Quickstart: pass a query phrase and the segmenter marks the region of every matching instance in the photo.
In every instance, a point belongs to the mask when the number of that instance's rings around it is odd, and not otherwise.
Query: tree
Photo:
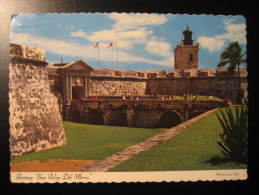
[[[246,59],[244,58],[245,54],[245,53],[242,52],[242,48],[238,42],[233,42],[229,44],[229,45],[222,53],[220,57],[221,57],[220,63],[216,66],[219,67],[229,65],[228,67],[228,71],[230,74],[234,74],[233,73],[236,68],[238,68],[238,86],[237,103],[240,104],[241,102],[241,91],[240,72],[240,65],[246,63]]]
[[[236,107],[234,112],[232,112],[231,108],[229,108],[225,109],[225,113],[223,110],[220,110],[220,114],[216,114],[217,117],[220,123],[223,130],[223,131],[220,135],[221,140],[217,142],[219,146],[225,160],[238,162],[242,163],[246,163],[247,161],[247,148],[248,126],[248,112],[247,107],[239,107],[241,108]]]

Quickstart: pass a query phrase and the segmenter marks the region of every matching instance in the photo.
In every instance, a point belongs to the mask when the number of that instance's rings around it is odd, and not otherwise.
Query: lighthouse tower
[[[183,31],[183,35],[184,39],[180,42],[174,50],[175,60],[175,69],[190,69],[197,68],[198,66],[198,58],[199,44],[193,44],[192,36],[192,32],[187,25],[186,30]]]

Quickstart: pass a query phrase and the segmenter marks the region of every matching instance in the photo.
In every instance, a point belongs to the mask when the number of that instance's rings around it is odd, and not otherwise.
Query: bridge
[[[214,108],[224,107],[228,104],[223,100],[192,100],[194,101],[186,100],[172,100],[150,99],[111,99],[83,99],[77,100],[72,100],[72,101],[67,110],[65,118],[70,121],[87,123],[91,124],[125,126],[149,128],[161,127],[168,128],[176,125]]]

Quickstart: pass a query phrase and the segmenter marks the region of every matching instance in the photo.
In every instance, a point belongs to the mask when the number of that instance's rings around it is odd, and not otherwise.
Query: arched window
[[[192,63],[193,59],[193,54],[190,54],[189,57],[189,59]]]

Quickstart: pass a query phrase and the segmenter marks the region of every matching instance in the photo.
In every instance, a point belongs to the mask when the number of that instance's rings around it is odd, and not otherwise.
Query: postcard
[[[246,38],[246,19],[240,15],[198,15],[178,14],[114,13],[53,13],[13,14],[11,23],[9,79],[9,108],[11,168],[11,183],[26,183],[121,182],[204,181],[247,180],[248,93],[247,89]]]

